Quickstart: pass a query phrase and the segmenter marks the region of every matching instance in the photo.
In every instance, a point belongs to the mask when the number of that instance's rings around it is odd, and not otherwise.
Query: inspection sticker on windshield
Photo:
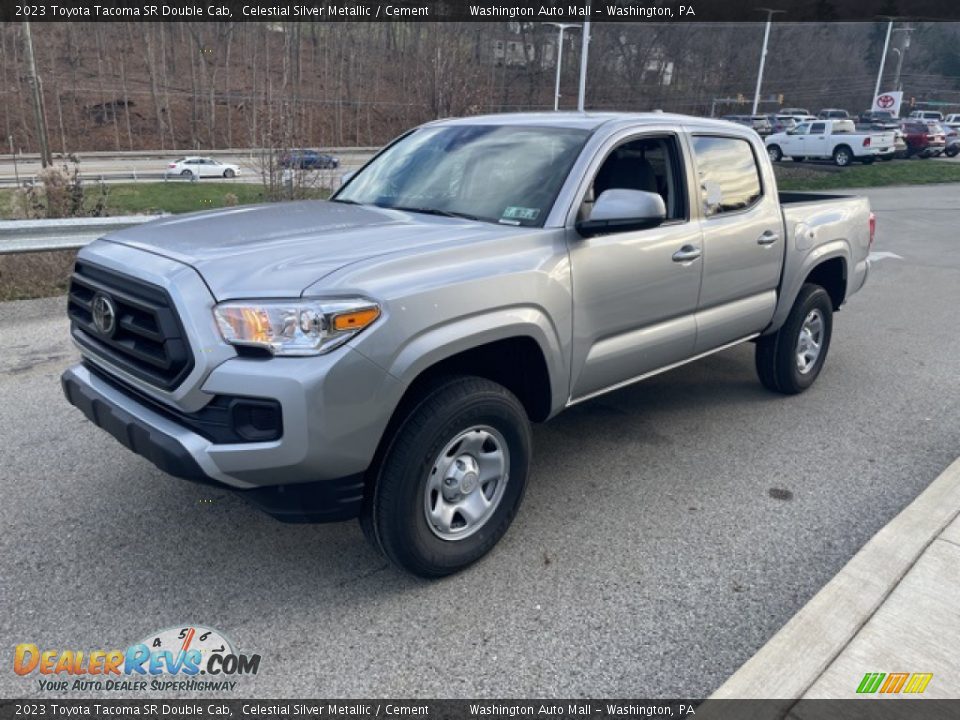
[[[507,220],[535,220],[539,214],[540,210],[537,208],[531,208],[516,206],[509,206],[502,212],[502,219]]]

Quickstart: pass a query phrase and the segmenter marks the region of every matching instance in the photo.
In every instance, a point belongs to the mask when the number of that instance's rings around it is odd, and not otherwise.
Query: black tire
[[[791,156],[791,160],[794,162],[798,162],[798,163],[802,162],[806,159],[805,156]]]
[[[832,302],[828,292],[819,285],[804,284],[783,326],[775,333],[761,338],[756,342],[755,363],[760,382],[769,390],[790,395],[802,392],[811,386],[819,374],[828,353],[832,334]],[[801,330],[805,321],[814,311],[819,311],[822,322],[822,333],[819,353],[815,360],[804,373],[800,371],[797,354]]]
[[[835,148],[832,156],[834,164],[840,167],[847,167],[853,162],[854,156],[852,151],[847,145],[842,145]]]
[[[180,172],[181,177],[187,177],[193,175],[193,172],[189,169],[185,169]]]
[[[235,177],[235,171],[229,168],[224,171],[223,177],[226,178],[231,178]]]
[[[944,153],[946,156],[951,158],[957,156],[960,152],[960,145],[952,145],[945,150]]]
[[[367,538],[394,564],[420,577],[437,578],[457,572],[484,556],[506,533],[521,503],[525,489],[532,447],[530,424],[522,404],[509,390],[494,382],[474,376],[450,376],[429,386],[411,403],[377,466],[372,471],[372,485],[361,514],[361,525]],[[509,456],[506,479],[499,502],[486,520],[469,536],[453,540],[440,537],[428,522],[425,508],[427,485],[432,466],[449,443],[477,425],[494,429],[506,443]]]
[[[888,162],[889,162],[895,159],[896,155],[895,153],[890,153],[880,157],[881,161]]]
[[[767,146],[767,152],[772,162],[779,162],[783,159],[783,154],[781,149],[778,145],[775,144]]]

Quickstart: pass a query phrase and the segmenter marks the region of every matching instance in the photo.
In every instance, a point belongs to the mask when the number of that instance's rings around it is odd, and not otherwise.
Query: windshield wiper
[[[438,216],[447,217],[460,218],[479,222],[481,218],[471,214],[425,207],[389,206],[380,206],[391,209],[408,212],[412,212]]]
[[[354,200],[348,199],[343,199],[335,198],[330,201],[344,204],[357,205],[361,205],[365,204]]]

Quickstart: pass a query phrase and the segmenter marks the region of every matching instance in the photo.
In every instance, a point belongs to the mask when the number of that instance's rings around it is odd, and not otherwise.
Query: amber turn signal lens
[[[373,322],[379,317],[380,313],[379,308],[372,307],[337,315],[333,319],[333,328],[337,331],[343,331],[358,330],[364,328]]]

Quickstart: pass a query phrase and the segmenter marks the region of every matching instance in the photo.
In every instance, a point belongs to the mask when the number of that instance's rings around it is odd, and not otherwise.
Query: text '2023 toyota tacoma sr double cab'
[[[833,313],[865,282],[874,221],[865,198],[779,193],[763,141],[751,130],[731,123],[663,114],[556,113],[489,116],[431,122],[396,139],[346,182],[331,199],[246,207],[167,218],[105,236],[79,252],[69,296],[70,329],[83,358],[61,378],[68,400],[102,428],[170,474],[235,489],[283,520],[303,521],[359,518],[366,534],[391,561],[423,577],[449,574],[480,558],[504,535],[521,503],[531,462],[531,422],[545,421],[565,408],[736,344],[754,340],[759,378],[769,389],[791,395],[812,385],[830,346]]]

